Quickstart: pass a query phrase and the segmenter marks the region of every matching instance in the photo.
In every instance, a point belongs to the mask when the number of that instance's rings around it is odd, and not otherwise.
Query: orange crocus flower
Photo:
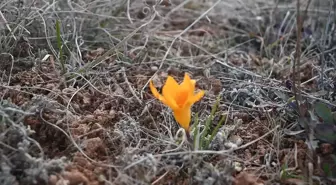
[[[193,104],[201,99],[204,95],[204,91],[201,91],[195,94],[194,92],[195,88],[196,81],[191,79],[189,75],[185,73],[183,82],[179,85],[172,76],[168,76],[166,81],[162,89],[162,96],[154,86],[152,81],[150,81],[150,87],[152,94],[164,104],[172,109],[174,114],[175,119],[179,124],[182,127],[189,133],[189,127],[191,119],[191,108]]]

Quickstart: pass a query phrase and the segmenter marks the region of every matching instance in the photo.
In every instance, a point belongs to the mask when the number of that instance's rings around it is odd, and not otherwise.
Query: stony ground
[[[144,1],[134,2],[121,0],[115,1],[15,1],[0,2],[0,75],[0,119],[0,184],[6,185],[19,184],[31,185],[36,184],[64,185],[137,184],[233,184],[237,185],[284,184],[334,184],[336,176],[336,139],[327,135],[336,136],[336,82],[334,44],[334,3],[311,1],[303,23],[301,43],[301,61],[296,73],[293,72],[297,40],[296,4],[280,1],[272,2],[256,1],[244,2],[227,0],[217,1]],[[218,97],[220,100],[209,129],[214,131],[221,119],[225,120],[207,149],[201,150],[195,149],[189,141],[182,140],[181,130],[170,110],[153,97],[148,87],[149,80],[153,80],[157,87],[162,87],[169,74],[180,82],[187,71],[197,82],[197,89],[206,90],[205,96],[192,107],[193,118],[197,117],[203,129]],[[293,73],[299,78],[301,99],[299,109],[295,101]],[[301,8],[303,13],[309,1],[301,1]]]

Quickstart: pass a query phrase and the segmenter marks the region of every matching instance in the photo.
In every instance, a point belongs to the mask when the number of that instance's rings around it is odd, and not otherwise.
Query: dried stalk
[[[301,88],[300,87],[301,82],[300,78],[300,72],[296,69],[300,69],[301,53],[301,45],[302,31],[304,19],[305,19],[307,14],[307,10],[311,2],[311,0],[309,0],[303,16],[301,16],[300,7],[300,0],[297,0],[297,34],[296,49],[295,56],[293,64],[293,74],[292,78],[293,82],[293,91],[295,96],[295,100],[299,111],[299,120],[304,121],[304,119],[302,119],[304,115],[304,114],[303,110],[301,106],[302,100]],[[311,173],[311,169],[313,158],[314,153],[313,149],[309,146],[310,149],[308,153],[308,164],[307,162],[308,173],[306,174],[306,178],[307,182],[309,185],[313,185],[312,175]],[[307,122],[304,123],[305,127],[305,130],[307,134],[307,138],[309,142],[312,141],[313,137],[313,132],[311,126],[309,126]],[[297,78],[298,73],[299,75]]]

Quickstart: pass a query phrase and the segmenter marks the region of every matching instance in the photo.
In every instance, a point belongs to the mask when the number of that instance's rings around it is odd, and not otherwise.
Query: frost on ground
[[[335,41],[335,1],[301,0],[301,15],[307,10],[302,29],[300,64],[293,73],[293,65],[296,59],[297,29],[297,13],[296,2],[282,0],[272,1],[257,0],[249,1],[218,0],[206,1],[157,0],[137,1],[122,0],[106,1],[91,1],[87,0],[61,1],[6,0],[0,2],[0,164],[0,183],[5,185],[20,184],[30,185],[37,184],[85,184],[89,185],[112,184],[253,184],[302,184],[306,181],[310,184],[334,184],[336,176],[336,127],[335,109],[336,104]],[[198,118],[200,125],[193,125],[191,135],[194,140],[197,128],[203,133],[216,100],[220,100],[211,122],[209,131],[219,129],[215,135],[205,135],[205,139],[213,138],[207,148],[197,147],[184,137],[169,108],[153,97],[148,87],[149,80],[153,80],[156,87],[162,87],[169,74],[180,82],[186,72],[197,81],[197,88],[207,91],[205,97],[192,107],[193,118]],[[297,106],[294,88],[299,86],[301,97]],[[293,84],[293,74],[300,80]]]

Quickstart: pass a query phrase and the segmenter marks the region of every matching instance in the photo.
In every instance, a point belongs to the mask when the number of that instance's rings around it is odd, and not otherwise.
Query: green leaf
[[[210,129],[210,125],[211,125],[216,112],[220,102],[220,96],[218,96],[216,101],[212,107],[212,109],[211,113],[207,119],[205,125],[205,127],[201,135],[200,140],[200,144],[203,149],[206,143],[205,142],[206,138],[209,133]]]
[[[317,102],[314,107],[316,114],[322,119],[324,123],[329,124],[334,124],[334,118],[332,114],[331,109],[325,104],[321,102]]]
[[[226,115],[222,115],[222,117],[217,125],[213,131],[211,135],[209,140],[207,140],[205,147],[207,149],[214,138],[218,132],[221,126],[222,126],[226,119]]]
[[[193,143],[195,144],[193,144],[194,148],[195,151],[199,149],[199,136],[200,122],[198,118],[198,113],[196,113],[194,123],[194,138],[192,139],[194,139]]]
[[[327,174],[328,177],[332,177],[332,173],[331,169],[330,164],[324,164],[323,163],[322,168],[325,174]]]
[[[317,124],[314,129],[314,131],[316,139],[332,144],[336,142],[336,126],[329,124]]]
[[[331,163],[333,164],[333,168],[331,170],[331,177],[335,178],[336,176],[336,165],[335,167],[336,161],[336,155],[332,154],[330,156],[333,160],[335,162]]]
[[[63,75],[66,72],[65,67],[65,65],[63,57],[63,44],[61,36],[61,24],[59,20],[56,20],[56,35],[57,45],[59,52],[59,58],[58,58],[61,65]]]

